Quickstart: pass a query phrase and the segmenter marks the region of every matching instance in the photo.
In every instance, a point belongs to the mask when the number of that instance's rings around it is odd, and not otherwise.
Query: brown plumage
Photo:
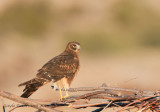
[[[63,52],[59,55],[53,58],[44,65],[38,72],[35,78],[32,79],[28,81],[18,85],[21,86],[25,86],[25,88],[23,91],[24,93],[20,96],[27,98],[32,94],[40,87],[52,81],[59,89],[63,89],[67,90],[75,76],[80,66],[79,57],[78,55],[80,47],[80,44],[76,42],[69,42],[64,52]],[[61,91],[60,92],[61,94]]]

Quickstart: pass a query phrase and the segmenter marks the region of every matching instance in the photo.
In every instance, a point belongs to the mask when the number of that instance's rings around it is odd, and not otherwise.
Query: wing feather
[[[52,59],[42,67],[39,71],[37,75],[37,77],[39,77],[47,79],[51,81],[53,79],[54,79],[54,83],[55,82],[65,77],[71,76],[77,72],[77,69],[79,65],[79,60],[74,58],[74,56],[70,55],[60,55],[58,56],[57,56]]]

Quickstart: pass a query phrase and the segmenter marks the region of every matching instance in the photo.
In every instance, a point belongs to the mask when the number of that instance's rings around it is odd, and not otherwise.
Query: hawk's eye
[[[76,48],[76,46],[77,45],[73,44],[73,48]]]
[[[77,49],[77,45],[76,44],[72,44],[72,49],[75,50]]]

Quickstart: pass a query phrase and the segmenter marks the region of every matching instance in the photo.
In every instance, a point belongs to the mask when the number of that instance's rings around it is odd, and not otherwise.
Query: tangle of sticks
[[[22,104],[20,107],[25,106],[23,107],[28,106],[38,109],[38,111],[37,112],[43,111],[48,112],[62,112],[67,110],[57,110],[56,108],[58,107],[67,106],[70,108],[74,109],[78,109],[90,107],[97,107],[95,111],[95,109],[91,112],[99,112],[105,110],[103,109],[118,107],[118,110],[115,110],[115,112],[121,112],[125,110],[129,110],[136,109],[137,112],[144,112],[149,110],[152,111],[159,112],[160,110],[160,91],[137,90],[135,89],[128,89],[113,87],[108,87],[103,84],[103,86],[99,87],[87,87],[75,88],[71,88],[67,91],[72,92],[86,91],[85,95],[84,93],[80,95],[71,96],[67,98],[62,101],[54,101],[49,103],[51,104],[45,104],[37,103],[38,101],[26,98],[23,98],[7,92],[0,90],[0,96]],[[17,107],[16,107],[9,111],[9,112],[13,111],[15,109],[19,107]],[[95,100],[93,103],[92,100]]]

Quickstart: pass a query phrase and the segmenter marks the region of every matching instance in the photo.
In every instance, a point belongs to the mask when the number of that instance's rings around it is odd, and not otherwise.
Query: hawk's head
[[[77,42],[69,42],[66,48],[67,51],[70,51],[74,53],[78,53],[80,49],[80,44]]]

